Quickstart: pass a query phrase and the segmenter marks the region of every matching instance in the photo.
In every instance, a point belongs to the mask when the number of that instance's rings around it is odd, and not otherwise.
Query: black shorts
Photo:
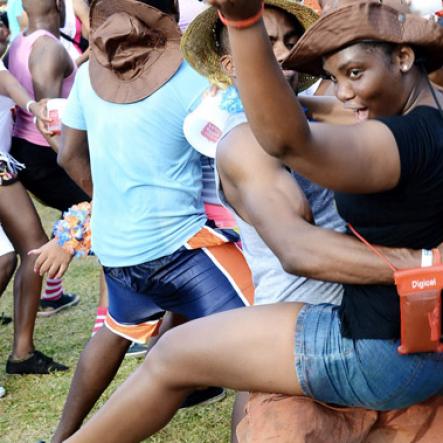
[[[47,206],[57,209],[61,211],[65,211],[75,204],[86,201],[90,201],[90,197],[78,186],[74,182],[67,174],[57,163],[57,154],[50,148],[37,145],[31,143],[26,140],[14,137],[12,141],[11,154],[20,162],[25,164],[26,168],[19,172],[19,178],[27,190],[33,194]]]

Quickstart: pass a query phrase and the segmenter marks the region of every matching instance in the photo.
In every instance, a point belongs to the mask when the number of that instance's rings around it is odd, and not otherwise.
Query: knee
[[[186,375],[184,369],[188,364],[188,356],[182,339],[176,328],[167,332],[162,336],[149,352],[143,365],[143,369],[149,372],[150,376],[170,386],[182,387],[188,384],[190,380]]]

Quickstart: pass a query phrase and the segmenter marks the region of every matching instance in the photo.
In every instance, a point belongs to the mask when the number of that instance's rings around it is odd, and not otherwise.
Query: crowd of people
[[[0,295],[14,277],[14,317],[0,319],[2,323],[14,322],[14,341],[5,369],[8,374],[48,374],[69,369],[33,347],[35,316],[50,316],[78,304],[81,298],[64,290],[63,277],[73,259],[95,254],[102,269],[100,298],[94,328],[80,356],[52,442],[140,442],[166,425],[178,409],[224,398],[224,387],[237,391],[231,426],[233,443],[366,442],[436,443],[442,431],[443,397],[442,266],[443,124],[443,6],[440,0],[209,0],[208,4],[189,0],[8,0],[1,22],[0,39],[4,62],[0,67]],[[86,424],[82,423],[112,380],[126,355],[147,355],[142,364]],[[46,236],[30,195],[61,212],[50,239]],[[57,103],[62,126],[49,110]]]

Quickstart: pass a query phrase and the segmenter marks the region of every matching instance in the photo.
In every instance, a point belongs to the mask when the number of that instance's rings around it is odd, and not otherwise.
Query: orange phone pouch
[[[394,273],[394,277],[400,299],[401,323],[401,344],[397,350],[402,354],[425,352],[443,352],[443,343],[440,342],[441,334],[442,299],[441,295],[443,287],[443,264],[433,266],[402,270],[398,270]]]

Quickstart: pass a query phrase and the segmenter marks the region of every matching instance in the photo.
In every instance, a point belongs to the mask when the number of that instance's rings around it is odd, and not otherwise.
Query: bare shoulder
[[[52,66],[59,66],[59,68],[65,72],[68,68],[72,67],[72,62],[68,53],[61,42],[58,40],[49,36],[42,36],[35,41],[31,54],[29,62],[31,69],[33,65],[39,65],[46,64]]]
[[[37,53],[41,54],[45,53],[49,53],[49,55],[54,54],[60,54],[66,51],[63,46],[61,42],[57,39],[48,35],[43,35],[37,39],[34,43],[32,47],[32,53]]]
[[[386,124],[378,120],[369,120],[348,125],[337,125],[321,123],[310,123],[311,138],[303,157],[295,158],[289,164],[304,176],[326,188],[341,192],[360,193],[369,193],[386,191],[396,186],[400,176],[400,161],[398,147],[393,133]]]
[[[259,144],[251,130],[250,125],[246,123],[238,126],[233,129],[222,139],[217,148],[217,167],[220,172],[235,182],[240,182],[246,180],[255,180],[260,176],[260,180],[265,180],[267,175],[272,171],[281,169],[281,162],[265,153]],[[256,173],[260,170],[260,174]]]

